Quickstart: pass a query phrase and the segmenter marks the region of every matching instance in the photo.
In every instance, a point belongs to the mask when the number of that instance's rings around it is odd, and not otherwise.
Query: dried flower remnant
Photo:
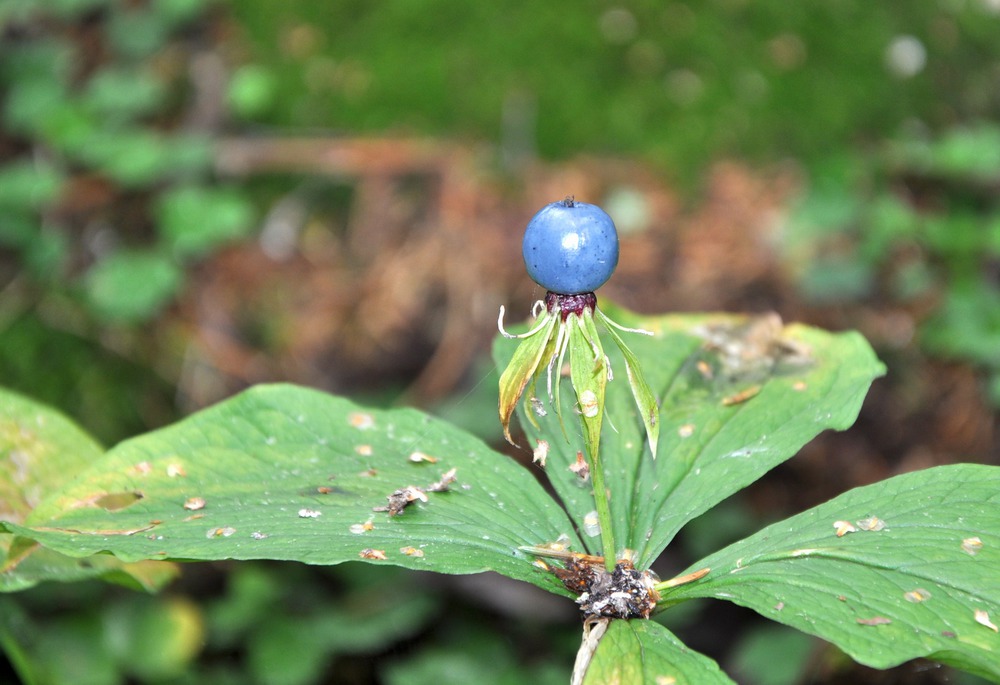
[[[204,498],[200,497],[192,497],[184,501],[183,508],[190,511],[196,511],[202,509],[206,506],[206,502]]]
[[[369,548],[365,548],[359,552],[359,557],[363,559],[374,560],[386,560],[387,558],[385,551],[383,550]]]
[[[833,523],[837,537],[842,537],[847,534],[856,532],[858,530],[854,525],[847,521],[839,520]]]
[[[961,544],[962,550],[969,555],[974,556],[983,548],[983,541],[978,537],[964,538]]]
[[[974,620],[979,624],[995,632],[1000,632],[1000,628],[992,622],[987,611],[979,609],[974,611]]]

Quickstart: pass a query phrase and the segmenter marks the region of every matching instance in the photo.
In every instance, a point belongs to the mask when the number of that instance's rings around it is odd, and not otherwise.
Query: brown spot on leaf
[[[732,395],[723,398],[721,403],[725,406],[731,406],[745,402],[751,399],[760,393],[761,389],[761,385],[755,385],[744,389]]]
[[[385,551],[371,548],[367,548],[359,551],[359,557],[363,559],[376,560],[386,560],[387,558]]]

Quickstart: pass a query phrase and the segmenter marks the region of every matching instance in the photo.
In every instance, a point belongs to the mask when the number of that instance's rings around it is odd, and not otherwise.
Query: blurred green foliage
[[[8,140],[0,171],[0,245],[19,252],[31,274],[51,289],[83,294],[82,301],[101,322],[133,324],[147,320],[169,303],[184,285],[184,270],[194,260],[247,233],[254,217],[251,205],[237,188],[219,186],[212,178],[211,132],[187,122],[191,85],[187,73],[198,54],[199,34],[192,21],[202,16],[209,4],[206,0],[158,0],[144,4],[89,0],[49,2],[22,0],[0,9],[0,83],[5,93],[2,116]],[[132,208],[128,216],[114,216],[122,205]]]
[[[842,156],[816,173],[813,185],[793,213],[784,242],[785,257],[797,275],[801,291],[816,302],[867,303],[910,310],[919,327],[919,343],[930,353],[980,366],[989,373],[988,395],[1000,407],[1000,201],[1000,127],[985,123],[951,130],[940,136],[904,137],[887,142],[870,154]]]
[[[852,0],[818,3],[790,3],[785,0],[739,0],[675,1],[461,3],[450,0],[351,2],[242,0],[231,7],[251,39],[254,56],[269,65],[278,96],[266,120],[285,126],[318,126],[357,132],[408,131],[500,141],[526,134],[544,156],[569,156],[582,151],[641,156],[680,178],[722,154],[772,160],[787,155],[815,160],[863,140],[874,140],[914,119],[935,127],[996,111],[995,59],[988,59],[1000,39],[1000,25],[987,2],[875,2]]]

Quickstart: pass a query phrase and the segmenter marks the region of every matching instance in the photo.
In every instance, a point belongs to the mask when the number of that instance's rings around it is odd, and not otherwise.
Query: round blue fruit
[[[598,206],[568,199],[544,206],[528,223],[523,240],[522,252],[528,274],[540,286],[558,294],[580,294],[594,291],[608,280],[616,268],[619,255],[619,243],[616,229],[610,216]]]

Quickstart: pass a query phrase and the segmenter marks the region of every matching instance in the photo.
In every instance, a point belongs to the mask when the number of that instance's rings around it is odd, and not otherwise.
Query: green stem
[[[606,567],[609,572],[613,571],[617,563],[617,554],[612,524],[612,519],[607,490],[605,486],[602,466],[597,453],[597,449],[592,450],[588,444],[588,464],[593,485],[595,502],[598,518],[604,558]]]

